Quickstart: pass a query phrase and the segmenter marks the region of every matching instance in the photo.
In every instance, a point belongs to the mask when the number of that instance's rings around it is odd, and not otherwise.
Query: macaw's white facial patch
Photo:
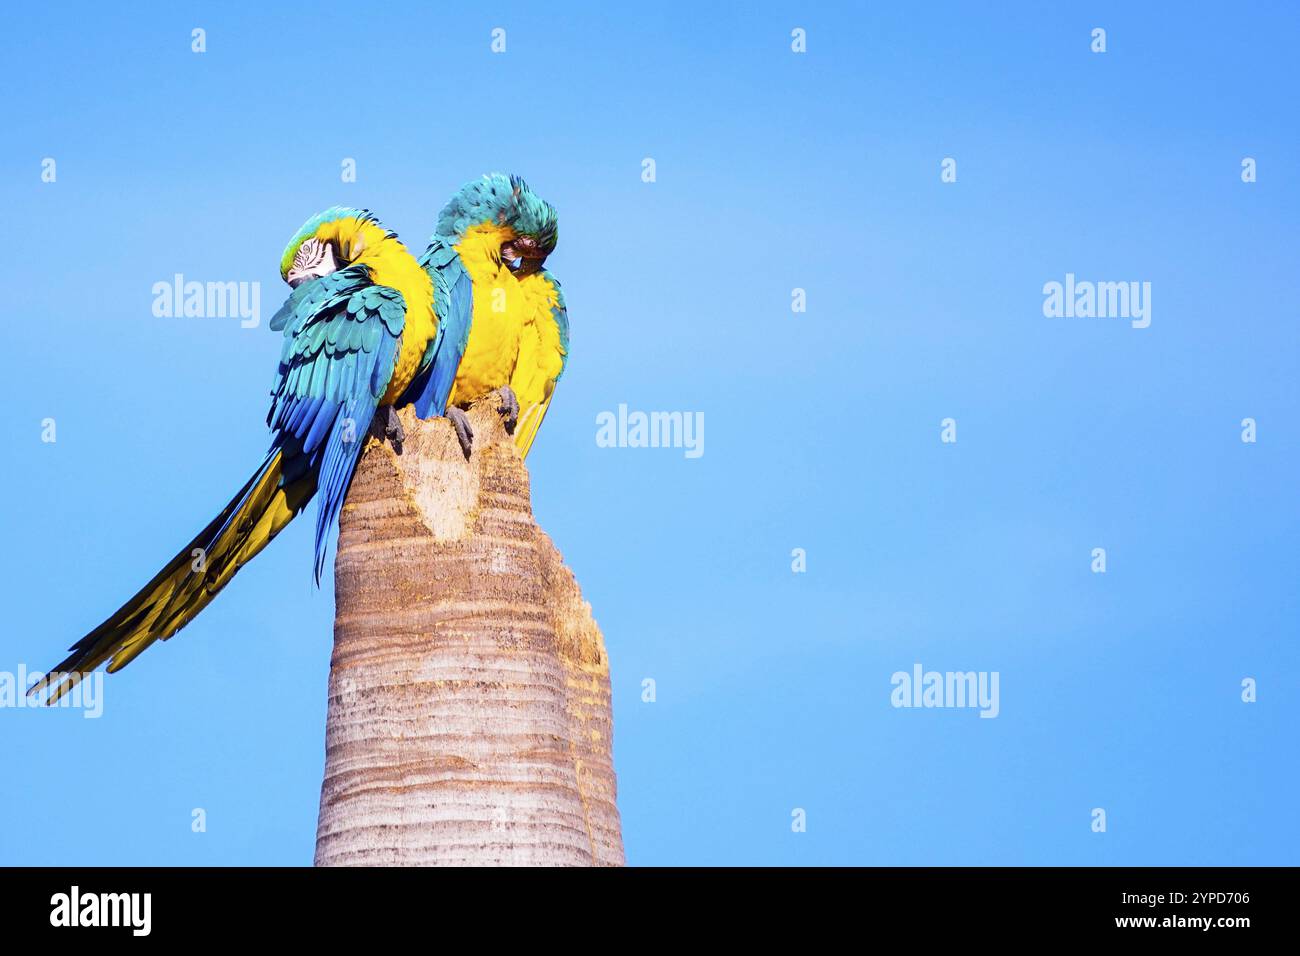
[[[301,244],[285,277],[289,285],[294,288],[307,280],[331,274],[338,269],[332,244],[314,237],[306,240]]]

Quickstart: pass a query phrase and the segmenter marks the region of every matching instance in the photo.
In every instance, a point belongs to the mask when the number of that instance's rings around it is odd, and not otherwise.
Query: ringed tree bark
[[[336,566],[335,642],[329,679],[326,752],[315,857],[316,865],[621,865],[624,860],[612,757],[609,666],[601,634],[569,568],[532,516],[528,473],[498,418],[495,394],[469,411],[476,443],[467,463],[448,420],[419,421],[408,407],[399,414],[406,434],[402,454],[369,437],[342,512]]]

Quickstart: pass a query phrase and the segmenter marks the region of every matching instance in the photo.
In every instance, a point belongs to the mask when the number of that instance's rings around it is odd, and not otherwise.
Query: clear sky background
[[[418,250],[451,192],[486,170],[518,171],[561,212],[561,244],[549,264],[565,286],[573,330],[570,366],[530,460],[536,513],[573,568],[604,632],[612,663],[620,808],[630,864],[1298,864],[1298,388],[1299,10],[1294,4],[794,4],[506,5],[489,14],[466,4],[81,4],[7,10],[1,46],[8,83],[0,177],[7,227],[3,271],[3,671],[45,668],[133,592],[229,498],[263,456],[268,389],[281,342],[265,325],[286,291],[277,274],[282,247],[307,216],[336,202],[370,208]],[[105,681],[104,715],[0,708],[0,864],[308,864],[313,857],[334,593],[311,585],[311,522],[291,526],[191,627]],[[999,672],[1001,714],[892,708],[890,675],[913,667]],[[154,317],[151,286],[173,277],[262,283],[262,324]],[[1044,318],[1042,285],[1066,276],[1152,283],[1152,322]],[[705,413],[705,453],[596,447],[596,415],[619,407]],[[1107,53],[1089,52],[1093,27],[1107,29]],[[207,53],[191,53],[191,28],[207,30]],[[807,549],[807,573],[791,573],[791,549]],[[807,54],[790,51],[792,28],[807,30]],[[1257,159],[1258,182],[1241,182],[1242,158]],[[944,157],[957,160],[957,183],[939,181]],[[957,443],[939,441],[945,417],[957,420]],[[488,46],[496,26],[508,31],[505,55]],[[57,182],[41,182],[42,158],[57,160]],[[191,833],[192,809],[207,811],[207,833]],[[1258,421],[1258,442],[1242,443],[1244,417]],[[1107,549],[1107,573],[1090,571],[1095,547]],[[1258,702],[1242,702],[1242,679],[1258,681]],[[791,312],[793,288],[806,289],[807,313]],[[357,182],[340,182],[345,157],[357,161]],[[793,809],[806,810],[807,833],[791,832]],[[641,181],[643,158],[657,161],[657,182]]]

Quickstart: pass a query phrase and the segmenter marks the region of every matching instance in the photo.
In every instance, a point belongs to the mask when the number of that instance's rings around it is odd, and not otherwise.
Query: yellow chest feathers
[[[379,404],[390,404],[398,398],[414,378],[428,343],[436,336],[437,323],[433,307],[432,283],[428,275],[402,243],[371,223],[367,223],[336,237],[346,258],[368,267],[374,283],[396,289],[403,297],[406,304],[405,326],[388,389]]]
[[[472,282],[473,292],[473,309],[470,335],[450,399],[452,404],[467,404],[500,387],[511,383],[519,359],[521,344],[537,303],[537,296],[530,293],[528,281],[520,282],[500,261],[500,246],[516,235],[510,227],[483,224],[469,230],[460,243],[455,247]]]

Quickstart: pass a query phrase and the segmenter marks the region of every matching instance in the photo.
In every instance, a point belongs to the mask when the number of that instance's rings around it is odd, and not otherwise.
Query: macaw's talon
[[[497,391],[500,400],[500,404],[497,409],[498,413],[502,418],[504,427],[507,433],[513,435],[519,417],[520,407],[514,391],[508,386],[502,386]]]
[[[458,407],[452,406],[446,410],[446,416],[451,422],[456,432],[464,457],[469,460],[473,443],[474,434],[469,422],[466,412]]]
[[[370,432],[376,438],[381,441],[388,440],[397,454],[402,454],[405,434],[396,410],[391,406],[383,406],[378,408],[372,421]]]

